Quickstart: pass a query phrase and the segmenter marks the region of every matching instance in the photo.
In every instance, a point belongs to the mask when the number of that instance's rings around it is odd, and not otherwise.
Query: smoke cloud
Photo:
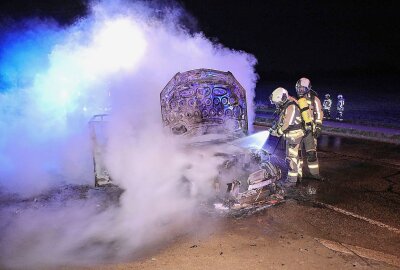
[[[210,151],[189,151],[181,146],[180,139],[166,134],[162,128],[159,95],[164,86],[176,73],[199,68],[208,68],[232,72],[247,91],[249,123],[254,119],[253,105],[254,91],[257,76],[254,70],[256,59],[247,53],[233,50],[212,42],[201,33],[190,31],[181,23],[187,14],[176,4],[160,6],[146,2],[103,1],[91,3],[89,15],[70,26],[62,28],[52,21],[32,20],[21,23],[12,29],[2,29],[0,72],[0,190],[3,194],[16,193],[28,198],[64,184],[92,185],[94,181],[90,136],[87,124],[93,114],[112,112],[107,130],[108,145],[106,162],[113,180],[124,189],[119,205],[100,210],[101,201],[93,194],[86,200],[67,201],[53,200],[42,207],[19,211],[17,206],[4,206],[0,212],[2,216],[0,238],[0,266],[28,268],[76,263],[81,264],[108,258],[121,258],[132,255],[176,230],[180,231],[193,219],[197,198],[211,193],[210,180],[218,173],[217,166],[220,162]],[[186,177],[194,184],[190,198],[182,190],[182,177]]]

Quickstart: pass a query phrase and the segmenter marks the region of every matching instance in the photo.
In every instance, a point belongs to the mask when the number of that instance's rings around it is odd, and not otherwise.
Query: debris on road
[[[336,242],[324,239],[315,238],[315,240],[327,248],[335,251],[350,255],[355,255],[364,258],[382,262],[393,265],[400,268],[400,258],[397,256],[381,252],[352,245]]]

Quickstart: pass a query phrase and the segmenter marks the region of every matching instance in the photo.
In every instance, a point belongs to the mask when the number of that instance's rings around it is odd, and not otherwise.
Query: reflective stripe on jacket
[[[332,100],[330,99],[325,99],[323,103],[323,108],[327,110],[330,110],[332,105]]]
[[[320,99],[315,95],[311,95],[311,94],[307,96],[307,101],[311,110],[314,124],[322,124],[323,116],[323,112]]]
[[[338,100],[337,106],[337,110],[340,111],[344,111],[344,103],[345,103],[344,99],[340,99],[342,100]]]
[[[299,106],[298,108],[297,102],[294,98],[290,97],[289,98],[288,103],[281,112],[280,115],[278,125],[279,129],[278,127],[277,133],[281,135],[290,131],[302,129],[302,121]]]

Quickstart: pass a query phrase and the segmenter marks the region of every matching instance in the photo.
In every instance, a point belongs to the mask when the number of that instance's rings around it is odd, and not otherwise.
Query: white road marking
[[[370,259],[387,263],[395,266],[400,267],[400,258],[397,256],[361,247],[342,243],[337,242],[324,239],[315,238],[317,241],[327,248],[332,250],[351,255],[356,255],[360,257]]]
[[[378,221],[370,219],[366,217],[356,214],[340,208],[327,204],[317,201],[314,202],[319,205],[332,210],[340,213],[345,215],[352,216],[352,217],[366,221],[371,224],[384,228],[395,233],[400,234],[400,229],[393,227]]]

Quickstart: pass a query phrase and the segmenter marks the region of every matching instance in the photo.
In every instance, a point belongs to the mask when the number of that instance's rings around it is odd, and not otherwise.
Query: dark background
[[[293,94],[294,84],[299,77],[304,76],[311,78],[314,89],[323,94],[328,91],[335,95],[340,92],[350,99],[363,99],[383,102],[388,99],[399,101],[397,90],[400,67],[399,60],[399,30],[398,9],[395,8],[397,1],[291,1],[285,0],[265,1],[179,0],[178,2],[198,21],[189,25],[204,32],[206,36],[231,48],[248,52],[254,54],[258,60],[257,69],[260,79],[257,88],[257,99],[265,99],[276,86],[284,86]],[[30,17],[52,17],[62,24],[67,24],[86,14],[86,1],[78,0],[28,1],[14,0],[0,3],[0,11],[3,23]],[[163,4],[167,1],[157,1]]]
[[[200,27],[208,36],[216,37],[224,44],[230,47],[244,50],[255,54],[259,60],[258,70],[260,75],[273,74],[277,77],[285,78],[285,74],[311,73],[344,75],[348,73],[365,72],[384,74],[399,70],[399,63],[393,60],[393,56],[399,51],[395,41],[400,29],[398,10],[394,7],[395,2],[383,1],[242,1],[230,1],[228,6],[225,1],[189,1],[185,1],[187,7],[199,21]]]

